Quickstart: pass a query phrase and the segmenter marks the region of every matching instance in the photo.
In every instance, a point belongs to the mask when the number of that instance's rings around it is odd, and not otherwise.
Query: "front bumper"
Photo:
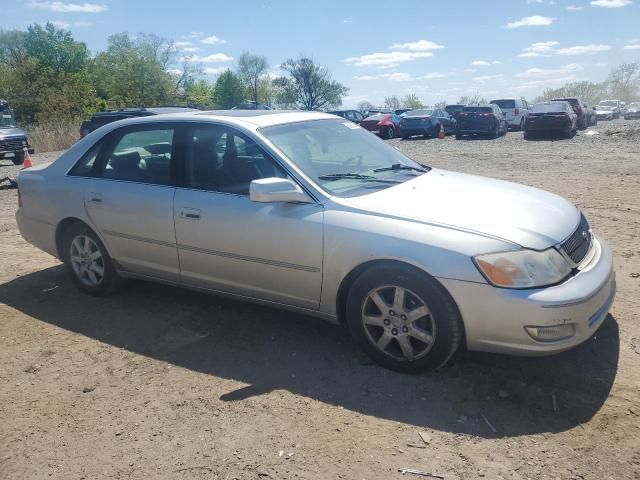
[[[592,259],[575,275],[561,284],[541,289],[516,290],[498,288],[485,284],[445,279],[439,279],[456,301],[464,321],[467,347],[471,350],[529,356],[557,353],[574,347],[589,339],[604,321],[615,297],[616,285],[612,251],[605,241],[594,238],[594,253]],[[570,337],[554,341],[538,341],[529,336],[524,327],[545,327],[572,324],[575,332]]]
[[[613,114],[597,114],[596,116],[597,120],[612,120],[613,118]]]

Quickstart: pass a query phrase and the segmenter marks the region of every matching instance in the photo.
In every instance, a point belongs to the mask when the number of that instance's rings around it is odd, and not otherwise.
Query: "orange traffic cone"
[[[440,125],[440,130],[438,136],[439,139],[445,139],[445,131],[443,125]]]
[[[33,167],[33,163],[28,150],[27,147],[24,147],[23,150],[24,161],[23,162],[23,169]]]

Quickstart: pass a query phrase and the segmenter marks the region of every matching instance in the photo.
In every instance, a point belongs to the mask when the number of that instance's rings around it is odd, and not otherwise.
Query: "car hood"
[[[11,128],[0,128],[0,138],[10,137],[15,136],[26,136],[24,131],[22,129],[14,127],[9,127]]]
[[[528,248],[539,250],[548,248],[561,242],[571,235],[578,225],[580,213],[576,206],[559,196],[542,190],[510,182],[436,169],[396,186],[370,194],[345,200],[350,206],[380,214],[468,231],[504,240]]]

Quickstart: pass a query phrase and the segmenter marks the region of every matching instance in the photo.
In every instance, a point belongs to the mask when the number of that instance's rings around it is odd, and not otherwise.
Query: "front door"
[[[273,177],[286,177],[284,170],[249,137],[229,127],[210,125],[192,126],[186,135],[187,145],[185,156],[185,187],[177,189],[174,204],[174,215],[182,281],[189,285],[317,310],[320,301],[322,270],[323,221],[324,210],[320,204],[256,203],[249,199],[249,184],[253,179]]]
[[[93,178],[87,180],[84,196],[86,212],[101,235],[119,268],[133,273],[177,282],[180,278],[173,217],[173,202],[175,187],[171,186],[171,167],[173,148],[174,129],[167,126],[138,126],[114,131],[100,147],[106,150],[102,153]]]

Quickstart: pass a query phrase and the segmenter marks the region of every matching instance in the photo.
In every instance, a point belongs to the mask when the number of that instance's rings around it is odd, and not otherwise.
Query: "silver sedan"
[[[37,247],[61,259],[76,286],[89,294],[104,295],[121,286],[125,278],[148,279],[299,311],[346,325],[357,343],[378,363],[401,372],[437,368],[448,361],[462,342],[471,350],[527,355],[549,354],[572,348],[591,337],[606,317],[616,291],[611,248],[594,234],[586,218],[575,205],[553,194],[517,184],[446,171],[419,164],[351,122],[321,113],[281,113],[273,111],[230,111],[177,114],[127,120],[103,126],[74,145],[55,162],[23,170],[18,178],[20,206],[16,216],[22,236]]]

